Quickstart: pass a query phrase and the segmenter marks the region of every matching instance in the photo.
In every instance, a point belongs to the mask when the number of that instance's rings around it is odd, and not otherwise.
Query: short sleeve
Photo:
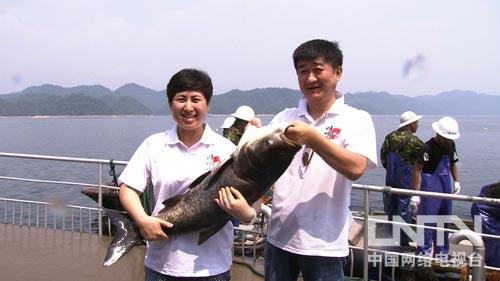
[[[368,159],[367,170],[377,167],[377,161],[376,138],[375,130],[371,116],[366,112],[362,110],[358,110],[352,113],[352,116],[347,118],[356,118],[356,122],[350,122],[349,135],[346,141],[346,149],[352,152],[354,152],[362,155]]]
[[[148,181],[150,178],[150,164],[149,149],[150,151],[149,145],[148,138],[141,144],[135,152],[125,168],[121,174],[119,178],[119,183],[124,183],[130,187],[138,191],[142,192],[144,191]]]

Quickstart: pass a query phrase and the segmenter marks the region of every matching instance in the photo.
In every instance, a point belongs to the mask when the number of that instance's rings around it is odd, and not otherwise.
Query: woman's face
[[[205,122],[210,106],[206,99],[202,93],[197,91],[185,91],[176,93],[170,105],[171,112],[180,130],[188,131],[197,130],[203,130],[203,126]]]

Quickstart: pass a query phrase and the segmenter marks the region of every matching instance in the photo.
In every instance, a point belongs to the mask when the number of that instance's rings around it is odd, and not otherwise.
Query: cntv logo
[[[455,225],[457,230],[469,230],[468,226],[457,215],[418,215],[417,218],[416,225],[409,224],[399,216],[393,216],[392,222],[388,220],[388,216],[384,215],[378,215],[374,216],[369,216],[368,225],[368,246],[400,246],[400,236],[403,231],[412,241],[417,243],[418,246],[424,246],[424,225],[432,227],[436,232],[436,239],[434,242],[438,246],[444,246],[444,235],[447,235],[453,231],[445,231],[444,228],[450,228],[449,225]],[[392,237],[377,237],[377,224],[388,225],[386,224],[392,223]],[[482,226],[480,216],[474,216],[473,220],[475,233],[482,233]]]

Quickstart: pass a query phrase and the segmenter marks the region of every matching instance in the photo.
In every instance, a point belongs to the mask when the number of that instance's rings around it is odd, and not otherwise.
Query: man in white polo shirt
[[[348,234],[352,219],[349,208],[352,181],[361,177],[366,170],[376,167],[377,158],[375,132],[371,117],[367,112],[345,105],[343,94],[335,90],[342,73],[342,53],[337,43],[324,40],[311,40],[300,45],[294,52],[293,57],[300,88],[303,94],[297,108],[286,109],[275,116],[271,123],[291,122],[291,126],[285,132],[287,137],[304,145],[281,178],[274,184],[272,211],[268,232],[268,242],[266,256],[266,281],[280,281],[297,280],[300,271],[305,281],[318,280],[343,280],[343,257],[348,256]]]

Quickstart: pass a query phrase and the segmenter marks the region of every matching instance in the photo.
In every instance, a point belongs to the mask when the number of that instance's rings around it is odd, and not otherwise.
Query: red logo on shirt
[[[212,160],[213,163],[217,163],[221,162],[220,159],[220,157],[219,156],[215,156],[213,155],[211,156]]]
[[[335,128],[332,126],[328,127],[327,127],[325,132],[324,134],[327,139],[332,140],[336,139],[340,134],[341,133],[341,129],[339,128]]]
[[[208,158],[207,156],[207,163],[206,161],[207,170],[211,170],[215,168],[216,167],[221,163],[221,160],[219,156],[217,155],[210,154]]]

